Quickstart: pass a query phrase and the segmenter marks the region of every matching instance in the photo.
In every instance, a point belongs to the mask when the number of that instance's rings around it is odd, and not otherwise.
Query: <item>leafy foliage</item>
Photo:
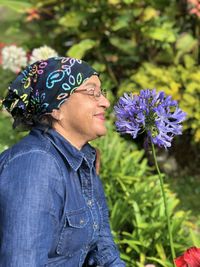
[[[197,15],[190,14],[190,5],[186,2],[150,0],[146,1],[132,0],[109,0],[95,1],[75,0],[65,1],[59,0],[29,1],[5,1],[1,0],[0,4],[13,7],[13,3],[20,7],[18,11],[25,13],[14,27],[28,38],[23,41],[23,45],[30,50],[42,44],[46,44],[54,48],[62,55],[67,55],[85,59],[91,63],[101,74],[104,84],[112,93],[120,95],[125,91],[136,91],[147,88],[162,90],[181,101],[181,107],[189,114],[185,129],[192,129],[193,141],[200,142],[199,107],[199,73],[198,66],[200,58],[198,43],[198,33],[200,29]],[[40,19],[34,19],[33,12],[37,13]],[[33,7],[30,12],[30,3]]]
[[[11,146],[12,145],[16,143],[16,141],[20,140],[26,133],[24,132],[25,133],[14,131],[12,128],[12,124],[10,116],[6,115],[8,114],[4,112],[1,112],[0,115],[0,122],[1,120],[0,127],[0,153],[4,150]]]
[[[170,252],[169,241],[167,237],[167,224],[160,188],[158,177],[154,174],[152,169],[148,165],[143,150],[138,150],[137,146],[132,142],[128,142],[121,138],[113,130],[109,125],[109,132],[107,136],[96,141],[94,143],[101,151],[102,166],[101,173],[110,210],[111,225],[116,237],[116,240],[120,247],[122,258],[127,262],[127,266],[131,267],[136,266],[141,267],[148,263],[155,263],[159,266],[172,266],[172,259],[169,258]],[[188,221],[189,213],[178,208],[179,201],[175,194],[170,189],[166,183],[165,188],[167,194],[169,215],[172,217],[172,228],[175,244],[176,252],[179,254],[191,244],[190,237],[190,232],[194,234],[192,229],[194,225]]]
[[[200,139],[200,89],[199,85],[200,79],[200,72],[198,67],[194,65],[194,62],[190,56],[184,56],[185,63],[185,67],[179,64],[179,65],[171,67],[162,66],[158,66],[151,63],[145,62],[143,64],[136,72],[133,71],[129,79],[123,81],[119,88],[118,93],[120,96],[124,91],[139,92],[141,88],[159,88],[159,90],[163,90],[166,94],[171,95],[174,99],[179,100],[180,106],[187,114],[187,121],[185,124],[185,129],[191,129],[194,136],[194,140],[199,143]]]
[[[27,2],[28,1],[14,0],[0,0],[0,5],[2,5],[10,8],[14,10],[15,11],[23,13],[25,11],[23,10],[31,7],[31,3]]]
[[[149,0],[145,1],[133,0],[106,0],[98,1],[72,0],[68,1],[46,0],[42,1],[36,0],[28,3],[25,1],[6,1],[6,5],[12,7],[14,2],[18,5],[24,6],[24,16],[15,27],[23,29],[23,34],[28,34],[27,39],[23,41],[23,46],[33,49],[39,45],[46,44],[54,48],[62,55],[67,55],[82,58],[88,61],[102,73],[101,77],[106,87],[115,94],[121,95],[125,91],[136,91],[147,88],[162,90],[181,101],[181,107],[189,114],[185,129],[192,129],[193,141],[200,142],[199,107],[199,73],[198,66],[200,58],[198,43],[198,33],[200,28],[197,16],[190,14],[190,5],[186,2]],[[32,3],[32,10],[38,13],[40,19],[34,20],[34,16],[24,27],[24,22],[27,18],[27,7]],[[0,4],[5,4],[5,1],[1,0]]]

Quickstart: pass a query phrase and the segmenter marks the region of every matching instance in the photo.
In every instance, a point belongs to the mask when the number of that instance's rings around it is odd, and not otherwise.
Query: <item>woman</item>
[[[105,111],[110,105],[101,88],[101,83],[97,72],[85,62],[77,59],[61,57],[57,57],[37,62],[27,67],[24,71],[20,73],[10,86],[8,94],[3,103],[6,108],[12,115],[14,119],[14,127],[22,126],[32,130],[30,134],[24,138],[17,144],[3,153],[0,158],[0,216],[1,220],[0,229],[0,267],[19,267],[60,266],[71,267],[90,266],[125,267],[124,263],[119,257],[119,253],[111,235],[108,219],[108,211],[102,186],[95,169],[96,151],[87,142],[106,134],[105,119]]]

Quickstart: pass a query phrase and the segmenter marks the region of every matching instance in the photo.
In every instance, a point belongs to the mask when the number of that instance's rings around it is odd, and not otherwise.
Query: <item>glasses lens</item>
[[[101,89],[101,90],[95,93],[94,91],[94,96],[96,100],[100,100],[99,99],[101,96],[102,94],[105,98],[106,96],[106,91],[103,89]]]
[[[90,88],[92,89],[85,89],[74,91],[76,93],[83,93],[85,91],[87,95],[93,96],[96,100],[100,100],[99,99],[101,96],[102,94],[105,98],[107,94],[107,93],[105,89],[102,89],[97,92],[96,93],[94,88]]]
[[[105,98],[107,95],[107,93],[105,89],[101,89],[101,93]]]

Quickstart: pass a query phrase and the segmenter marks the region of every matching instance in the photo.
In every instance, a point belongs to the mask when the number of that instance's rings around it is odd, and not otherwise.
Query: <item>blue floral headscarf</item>
[[[98,73],[84,61],[78,59],[66,57],[55,57],[45,60],[37,61],[31,65],[27,66],[25,70],[19,73],[15,80],[11,84],[8,89],[8,93],[6,97],[3,101],[3,104],[7,110],[11,113],[13,117],[21,115],[21,116],[29,118],[33,116],[36,116],[51,112],[54,109],[58,109],[63,102],[72,94],[74,90],[90,77],[93,75],[98,75]]]

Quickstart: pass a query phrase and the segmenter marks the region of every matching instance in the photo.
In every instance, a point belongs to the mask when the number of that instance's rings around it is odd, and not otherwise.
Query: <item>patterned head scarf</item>
[[[98,75],[98,73],[84,61],[78,59],[66,57],[55,57],[45,60],[37,61],[31,65],[27,66],[25,70],[19,73],[15,80],[11,84],[8,89],[8,93],[6,97],[3,101],[3,104],[7,110],[11,113],[13,117],[21,115],[26,118],[30,118],[34,115],[38,116],[46,113],[50,113],[53,109],[58,109],[63,102],[71,95],[76,88],[93,75]]]

